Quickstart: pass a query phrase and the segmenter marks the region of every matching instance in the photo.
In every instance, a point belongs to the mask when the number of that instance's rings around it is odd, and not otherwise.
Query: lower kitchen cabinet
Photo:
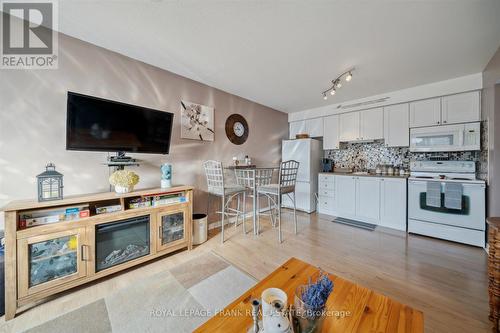
[[[320,174],[319,179],[319,191],[318,195],[319,205],[319,213],[356,220],[395,229],[406,231],[407,209],[407,181],[405,178],[389,177],[372,177],[326,174]]]
[[[382,178],[381,185],[381,214],[380,225],[391,228],[406,231],[407,211],[407,183],[406,179],[390,178]]]
[[[329,175],[323,173],[319,175],[318,184],[319,184],[318,189],[318,211],[320,214],[335,215],[336,205],[335,198],[336,200],[335,193],[335,179],[334,175]]]
[[[353,218],[356,212],[356,177],[346,176],[335,176],[335,191],[337,195],[336,198],[337,209],[336,212],[338,216],[342,217]]]
[[[373,177],[356,177],[356,217],[370,223],[378,224],[380,220],[380,187],[381,179]]]

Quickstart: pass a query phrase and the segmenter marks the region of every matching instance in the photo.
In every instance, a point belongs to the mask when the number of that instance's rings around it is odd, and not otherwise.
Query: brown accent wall
[[[487,216],[500,216],[500,151],[494,148],[500,147],[500,48],[499,48],[484,70],[483,73],[482,112],[483,117],[488,120],[488,189],[487,193],[488,199],[488,205]]]
[[[201,162],[207,159],[220,160],[227,164],[232,163],[232,156],[248,154],[257,165],[278,165],[281,155],[281,140],[288,136],[287,114],[278,111],[122,55],[71,37],[59,34],[59,70],[0,70],[0,206],[11,200],[36,197],[36,185],[35,176],[42,171],[47,162],[54,162],[58,170],[64,174],[65,195],[108,191],[108,168],[102,164],[106,159],[107,153],[69,151],[65,150],[66,120],[66,95],[68,90],[176,113],[170,155],[137,154],[132,156],[144,160],[139,168],[133,168],[141,177],[138,188],[160,186],[160,165],[165,162],[173,162],[173,183],[178,184],[191,184],[195,186],[195,212],[204,212],[206,208],[205,194],[206,184]],[[206,142],[180,139],[180,99],[215,107],[215,142]],[[233,145],[226,137],[224,127],[226,118],[233,113],[240,113],[248,121],[250,130],[247,142],[240,146]]]

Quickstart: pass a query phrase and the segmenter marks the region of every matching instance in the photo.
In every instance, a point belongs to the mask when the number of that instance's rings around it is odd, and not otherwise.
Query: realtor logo
[[[1,62],[0,67],[6,69],[57,69],[58,61],[57,53],[58,49],[57,30],[57,2],[52,0],[32,0],[28,2],[11,0],[6,0],[1,2],[2,16],[2,39]]]

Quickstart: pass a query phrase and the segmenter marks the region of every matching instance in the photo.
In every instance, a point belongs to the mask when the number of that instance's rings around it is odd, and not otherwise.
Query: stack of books
[[[182,194],[184,193],[175,193],[177,194],[173,194],[157,195],[152,197],[152,206],[155,207],[172,204],[181,203],[187,202],[187,198]]]
[[[122,210],[122,208],[121,204],[113,204],[115,205],[101,206],[96,206],[96,214],[101,214],[117,212]]]
[[[151,207],[152,203],[152,198],[150,197],[141,197],[139,198],[135,198],[130,200],[129,203],[129,209],[143,208],[147,207]]]
[[[20,214],[19,219],[19,229],[23,229],[31,227],[59,222],[64,221],[76,221],[82,218],[90,217],[90,211],[88,205],[80,205],[82,206],[63,207],[27,212]]]

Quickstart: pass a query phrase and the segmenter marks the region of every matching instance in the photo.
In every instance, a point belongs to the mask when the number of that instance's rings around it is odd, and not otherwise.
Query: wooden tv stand
[[[166,189],[154,188],[119,195],[111,192],[69,197],[62,200],[43,202],[28,200],[12,202],[0,209],[5,212],[5,319],[10,320],[20,311],[47,297],[107,275],[112,274],[174,251],[184,248],[192,249],[192,214],[193,188],[189,186],[177,186]],[[26,218],[38,214],[53,214],[59,216],[57,211],[64,211],[65,220],[76,206],[83,210],[89,206],[89,216],[77,217],[70,221],[66,220],[24,228]],[[149,200],[155,198],[156,207],[144,205],[139,208],[131,208],[135,199]],[[120,211],[97,214],[102,205],[121,207]],[[114,249],[120,241],[126,245],[131,235],[135,236],[126,250]],[[114,236],[113,242],[108,243],[107,239]]]

